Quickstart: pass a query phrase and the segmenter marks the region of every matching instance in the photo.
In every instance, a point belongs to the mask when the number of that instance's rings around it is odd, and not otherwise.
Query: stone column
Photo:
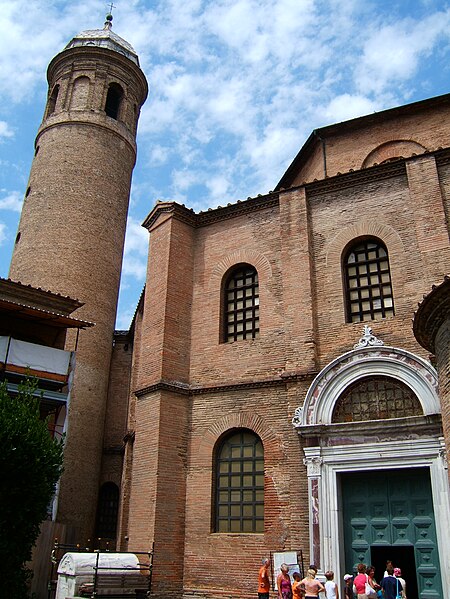
[[[322,465],[323,461],[321,456],[319,447],[305,448],[305,454],[304,463],[307,468],[309,505],[310,531],[310,560],[317,568],[321,568],[321,538],[320,519],[321,483]]]

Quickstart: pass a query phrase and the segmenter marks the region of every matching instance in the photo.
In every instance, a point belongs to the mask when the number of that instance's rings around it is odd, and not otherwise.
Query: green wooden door
[[[425,468],[415,468],[396,470],[355,472],[343,474],[341,478],[343,503],[343,517],[346,571],[355,571],[357,562],[368,564],[372,562],[374,551],[379,555],[386,547],[386,559],[391,559],[390,555],[395,553],[396,548],[410,547],[411,556],[414,556],[415,564],[405,564],[409,569],[409,577],[416,575],[418,595],[419,599],[442,599],[442,589],[429,470]]]

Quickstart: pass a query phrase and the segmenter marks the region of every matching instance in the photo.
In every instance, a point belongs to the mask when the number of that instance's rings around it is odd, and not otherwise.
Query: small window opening
[[[22,233],[18,232],[15,240],[15,244],[17,244],[19,242],[21,235],[21,234]]]
[[[26,198],[30,195],[31,191],[31,186],[29,186],[26,191],[25,196]]]
[[[123,96],[123,90],[119,85],[115,83],[111,83],[108,90],[105,106],[105,111],[108,116],[116,120],[118,119],[120,107]]]
[[[59,85],[55,85],[48,101],[48,107],[47,116],[49,116],[55,112],[56,104],[59,92]]]
[[[107,482],[102,485],[100,489],[97,510],[96,537],[111,539],[115,539],[116,535],[119,503],[119,490],[116,484],[112,482]]]
[[[39,144],[37,147],[36,145],[34,156],[36,157],[39,151],[40,147]]]

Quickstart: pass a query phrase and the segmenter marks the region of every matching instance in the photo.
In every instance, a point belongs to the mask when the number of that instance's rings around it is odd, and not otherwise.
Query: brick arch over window
[[[336,272],[341,273],[341,261],[342,255],[345,250],[353,240],[366,237],[373,237],[382,240],[386,246],[390,255],[404,254],[405,250],[402,240],[396,230],[392,227],[375,219],[362,219],[354,223],[343,229],[329,242],[326,254],[326,266]]]
[[[389,377],[408,387],[418,399],[424,415],[440,413],[440,403],[438,393],[437,373],[429,363],[412,353],[402,349],[385,346],[369,346],[364,348],[359,348],[346,353],[330,363],[317,375],[307,392],[303,406],[297,408],[293,421],[294,427],[299,428],[310,425],[332,423],[336,401],[355,384],[365,378],[381,377]]]
[[[415,154],[423,154],[427,148],[416,142],[408,140],[396,140],[383,143],[377,147],[368,154],[362,163],[361,168],[365,168],[397,158],[408,158]]]
[[[252,412],[239,411],[239,412],[228,414],[218,418],[214,422],[198,439],[198,445],[193,444],[193,449],[199,460],[198,467],[210,468],[213,453],[219,439],[230,430],[242,428],[248,429],[254,432],[261,440],[263,444],[265,455],[270,455],[273,462],[277,463],[285,458],[284,449],[280,439],[276,434],[271,425],[260,416]]]
[[[264,255],[256,251],[242,250],[238,250],[229,254],[214,266],[211,273],[210,284],[211,289],[219,289],[223,278],[228,271],[236,265],[245,263],[254,266],[258,273],[261,280],[268,280],[272,275],[272,271],[270,263]]]

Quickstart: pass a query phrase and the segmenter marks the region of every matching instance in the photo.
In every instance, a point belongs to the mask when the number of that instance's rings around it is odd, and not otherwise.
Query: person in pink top
[[[318,599],[319,593],[324,591],[325,589],[321,582],[315,579],[316,572],[312,569],[308,569],[307,576],[300,582],[304,585],[305,591],[305,599]]]
[[[292,591],[291,580],[289,574],[289,567],[284,562],[280,567],[280,573],[277,578],[278,599],[292,599]]]
[[[367,594],[366,596],[365,589],[366,581],[368,580],[368,576],[366,574],[366,565],[360,562],[357,567],[358,573],[354,580],[354,586],[356,587],[357,597],[359,599],[368,599]]]

